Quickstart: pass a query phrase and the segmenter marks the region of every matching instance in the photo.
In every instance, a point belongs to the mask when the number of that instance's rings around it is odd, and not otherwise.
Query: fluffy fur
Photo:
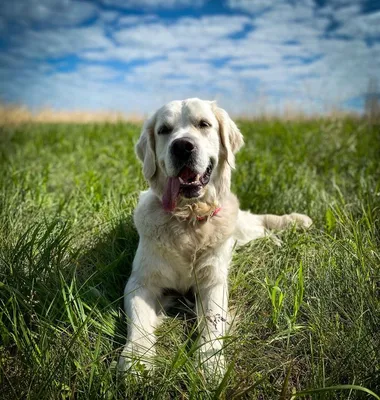
[[[230,192],[231,169],[235,167],[235,154],[243,144],[243,138],[238,128],[225,111],[212,102],[195,99],[170,102],[160,109],[145,123],[136,148],[137,157],[143,162],[143,173],[149,184],[149,190],[142,192],[134,216],[134,221],[140,237],[131,275],[125,288],[124,297],[125,310],[128,320],[128,340],[119,361],[119,369],[124,372],[137,360],[151,368],[154,354],[155,331],[165,302],[165,292],[170,288],[182,293],[194,290],[201,342],[200,358],[208,369],[223,371],[224,362],[221,337],[225,336],[228,304],[228,269],[235,244],[240,245],[267,234],[268,229],[283,229],[294,222],[302,227],[309,227],[312,223],[310,218],[301,214],[292,214],[283,216],[265,215],[254,215],[246,211],[241,211],[236,196]],[[210,163],[213,167],[209,182],[201,188],[197,197],[187,198],[181,190],[178,196],[170,193],[175,206],[169,211],[164,209],[162,200],[171,179],[176,180],[184,168],[173,155],[173,141],[184,138],[191,140],[195,147],[191,154],[191,170],[202,175]]]

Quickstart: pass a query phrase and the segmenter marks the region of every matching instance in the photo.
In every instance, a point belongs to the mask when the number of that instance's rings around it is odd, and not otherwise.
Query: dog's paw
[[[290,217],[297,227],[305,229],[311,228],[310,227],[313,223],[312,219],[306,215],[297,213],[292,213],[291,212]]]
[[[119,374],[123,374],[130,370],[132,365],[131,360],[129,357],[126,357],[122,354],[121,354],[117,363],[117,368],[116,366],[117,371]]]
[[[205,377],[208,382],[213,382],[217,384],[222,380],[225,374],[226,370],[226,364],[225,359],[223,354],[220,350],[216,353],[210,351],[201,351],[199,355],[200,357],[200,366]]]
[[[153,355],[151,351],[149,354],[140,354],[135,351],[132,352],[130,347],[126,346],[123,350],[119,358],[117,365],[117,372],[122,375],[126,373],[130,373],[134,375],[141,376],[145,376],[149,374],[153,371],[154,367],[153,360]]]

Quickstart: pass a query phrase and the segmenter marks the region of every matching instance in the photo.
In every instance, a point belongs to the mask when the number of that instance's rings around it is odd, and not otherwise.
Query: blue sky
[[[148,113],[167,101],[191,97],[215,99],[233,114],[251,114],[265,110],[279,112],[290,108],[309,112],[328,111],[333,107],[361,110],[370,77],[380,81],[380,1],[328,0],[223,0],[99,0],[95,1],[67,0],[3,0],[0,4],[0,99],[7,102],[23,104],[35,109],[47,106],[57,109],[104,110],[117,110],[129,113]]]

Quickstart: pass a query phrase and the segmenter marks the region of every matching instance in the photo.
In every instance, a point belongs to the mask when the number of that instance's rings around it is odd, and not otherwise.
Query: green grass
[[[205,380],[195,361],[194,344],[185,333],[188,323],[180,319],[168,319],[159,330],[157,367],[153,376],[137,379],[131,375],[124,381],[117,377],[113,365],[125,340],[127,328],[120,309],[123,287],[128,277],[138,239],[131,217],[140,191],[146,185],[132,148],[141,127],[130,124],[108,125],[38,125],[1,128],[0,136],[0,396],[5,399],[87,399],[142,398],[153,399],[211,399],[215,398],[288,399],[292,396],[319,399],[372,398],[380,389],[380,126],[368,126],[365,121],[342,120],[304,122],[240,122],[247,144],[239,154],[232,185],[244,208],[259,213],[288,213],[295,210],[313,217],[314,227],[305,233],[292,230],[279,233],[281,248],[269,239],[257,240],[236,252],[230,272],[230,305],[236,315],[235,326],[225,343],[229,368],[224,380],[216,388]]]

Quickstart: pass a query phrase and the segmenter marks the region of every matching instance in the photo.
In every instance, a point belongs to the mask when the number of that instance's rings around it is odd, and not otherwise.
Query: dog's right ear
[[[143,164],[143,172],[145,179],[149,180],[153,177],[156,171],[155,143],[154,137],[154,133],[155,115],[150,118],[144,123],[140,137],[135,147],[136,154]]]

